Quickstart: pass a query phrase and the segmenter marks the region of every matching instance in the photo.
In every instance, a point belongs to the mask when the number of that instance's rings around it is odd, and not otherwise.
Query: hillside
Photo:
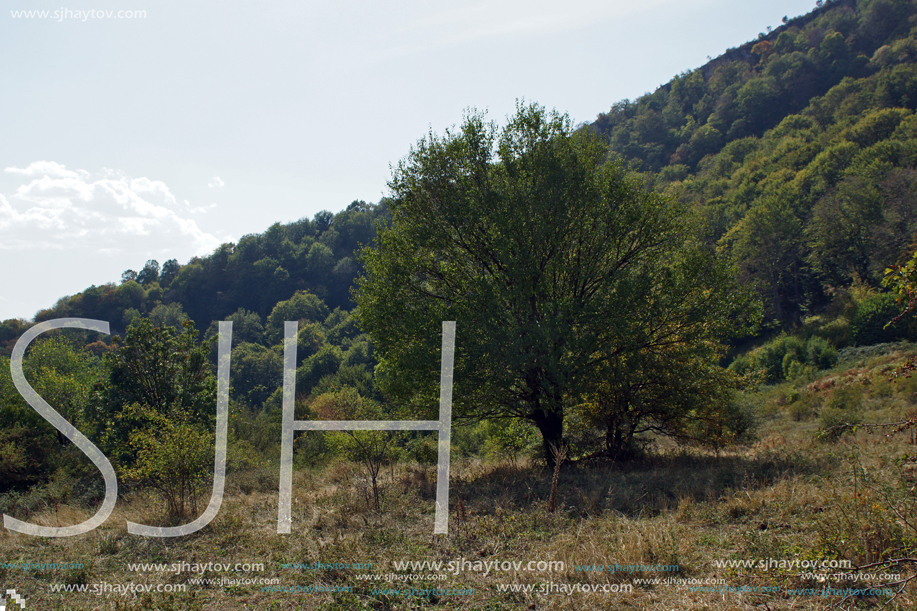
[[[858,281],[877,289],[886,266],[910,257],[917,233],[914,165],[917,154],[917,65],[917,6],[904,0],[840,0],[823,6],[676,78],[650,95],[618,103],[590,126],[608,137],[614,152],[653,176],[657,187],[695,208],[707,220],[707,243],[732,257],[744,282],[755,285],[767,306],[769,317],[784,326],[798,326],[806,316],[828,312],[834,317],[842,309],[846,291]]]

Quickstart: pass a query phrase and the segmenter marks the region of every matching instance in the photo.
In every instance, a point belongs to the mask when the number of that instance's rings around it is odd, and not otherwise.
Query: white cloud
[[[75,171],[67,170],[65,166],[57,163],[42,160],[33,162],[25,168],[7,167],[4,171],[9,173],[20,174],[27,176],[43,176],[63,178],[81,178],[85,179],[89,177],[89,173],[83,170],[77,170]]]
[[[209,253],[222,242],[217,237],[200,229],[194,220],[184,216],[193,211],[186,199],[181,206],[165,183],[144,177],[132,178],[120,171],[106,168],[94,174],[84,170],[68,170],[64,165],[47,161],[37,161],[24,168],[8,167],[4,171],[30,180],[21,184],[12,195],[0,194],[0,249],[8,250],[29,249],[64,249],[128,255],[132,253],[159,252],[164,256],[180,258]]]
[[[219,176],[214,176],[210,181],[207,186],[212,189],[218,189],[223,187],[225,183]]]

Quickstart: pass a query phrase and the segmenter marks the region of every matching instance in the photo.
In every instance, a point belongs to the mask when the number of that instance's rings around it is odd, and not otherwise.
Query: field
[[[293,534],[277,535],[277,469],[268,467],[229,475],[223,507],[212,523],[194,535],[153,540],[127,534],[123,521],[160,524],[164,510],[158,497],[139,492],[123,495],[113,515],[103,526],[86,535],[60,539],[29,537],[3,530],[0,541],[0,583],[26,597],[24,609],[176,610],[365,609],[571,610],[628,609],[645,611],[864,608],[911,609],[917,604],[917,581],[888,585],[913,578],[917,561],[888,564],[889,560],[913,558],[917,543],[917,451],[912,428],[887,437],[893,427],[817,431],[840,422],[889,423],[913,416],[917,379],[888,380],[914,348],[899,344],[871,350],[847,349],[836,368],[744,395],[758,417],[758,439],[752,444],[715,453],[659,443],[640,461],[622,463],[582,460],[563,463],[557,482],[556,510],[548,512],[553,473],[531,459],[509,462],[457,456],[452,463],[449,535],[433,535],[435,466],[402,463],[383,469],[381,508],[375,509],[367,478],[359,465],[339,462],[294,473]],[[28,497],[1,497],[3,512],[48,526],[79,522],[96,508],[56,502],[48,491]],[[18,608],[8,595],[6,609]]]

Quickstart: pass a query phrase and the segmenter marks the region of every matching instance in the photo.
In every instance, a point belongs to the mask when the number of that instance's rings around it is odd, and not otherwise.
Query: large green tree
[[[396,402],[414,407],[416,417],[436,417],[440,320],[457,320],[454,405],[457,418],[521,418],[533,422],[542,434],[546,456],[550,459],[550,446],[563,441],[565,409],[575,404],[616,357],[645,349],[647,336],[665,342],[666,333],[647,333],[639,317],[664,301],[655,297],[666,292],[667,270],[688,250],[708,258],[701,270],[718,265],[711,255],[692,245],[690,223],[677,203],[649,190],[642,178],[625,171],[619,163],[606,163],[607,145],[589,130],[573,131],[569,118],[535,105],[521,105],[502,131],[475,112],[468,116],[458,132],[421,139],[397,168],[390,183],[392,223],[381,229],[376,246],[361,252],[367,274],[359,280],[356,292],[360,322],[371,336],[380,361],[376,376],[381,387]],[[682,266],[679,287],[694,283],[716,308],[676,308],[652,320],[672,337],[706,325],[710,333],[693,333],[693,341],[709,340],[723,331],[723,325],[742,316],[747,302],[731,299],[731,283],[717,284],[723,275],[698,273],[698,266]]]

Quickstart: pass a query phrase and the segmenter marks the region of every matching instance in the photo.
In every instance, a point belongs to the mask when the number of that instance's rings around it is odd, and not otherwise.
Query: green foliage
[[[112,340],[116,349],[106,355],[104,360],[110,374],[104,390],[104,404],[96,417],[96,425],[105,429],[104,444],[114,462],[124,468],[132,466],[137,458],[137,447],[130,442],[131,435],[136,431],[152,426],[151,414],[167,417],[180,414],[182,422],[212,430],[215,423],[216,381],[207,358],[210,351],[209,342],[199,345],[196,341],[197,333],[190,321],[179,335],[173,327],[156,327],[147,319],[138,319],[129,329],[123,340],[117,336]],[[124,409],[135,404],[145,409]]]
[[[137,274],[136,281],[143,286],[146,286],[159,281],[160,264],[155,260],[148,260],[142,270]]]
[[[248,343],[241,343],[233,348],[231,363],[231,395],[234,400],[243,402],[250,406],[261,406],[266,400],[282,383],[282,375],[283,359],[279,351],[266,348],[258,344]]]
[[[422,465],[433,465],[437,464],[438,458],[438,444],[436,436],[431,434],[418,434],[405,445],[406,455],[411,459]]]
[[[190,320],[179,303],[174,303],[166,305],[160,303],[153,308],[148,316],[154,327],[161,327],[168,326],[174,328],[177,332],[181,332],[185,322]]]
[[[304,291],[299,291],[289,299],[276,304],[267,319],[266,330],[267,338],[273,343],[282,341],[284,333],[284,323],[288,321],[322,321],[328,316],[328,310],[324,303],[315,295]]]
[[[121,307],[126,309],[133,308],[138,310],[143,307],[143,303],[145,292],[142,286],[135,281],[131,280],[123,283],[115,289],[115,295]]]
[[[801,221],[794,209],[793,200],[787,190],[779,194],[768,197],[737,223],[721,241],[722,246],[730,250],[738,263],[742,279],[759,288],[769,306],[768,311],[777,320],[800,316],[793,302],[802,281],[802,265],[804,244]]]
[[[846,409],[836,406],[830,406],[821,410],[820,415],[820,426],[822,433],[822,438],[828,440],[837,440],[846,434],[854,431],[854,427],[863,421],[862,414],[852,409]]]
[[[167,288],[171,282],[173,280],[180,270],[180,265],[176,259],[170,259],[163,264],[159,280],[160,286]]]
[[[890,342],[900,339],[917,339],[908,321],[891,322],[901,311],[894,296],[889,294],[877,294],[865,301],[858,309],[850,324],[851,341],[862,346]]]
[[[807,228],[810,238],[809,244],[812,251],[810,258],[814,268],[826,279],[837,285],[844,284],[851,274],[856,274],[863,278],[869,277],[871,271],[872,229],[881,218],[882,202],[881,194],[875,186],[858,177],[849,177],[840,183],[836,189],[819,199],[814,208]]]
[[[178,523],[197,515],[199,502],[212,474],[214,436],[203,424],[191,422],[190,414],[175,406],[165,414],[151,407],[135,403],[122,410],[118,417],[131,423],[144,422],[143,428],[133,430],[130,435],[130,445],[136,455],[136,460],[130,468],[122,470],[122,476],[130,480],[137,480],[159,492],[166,503],[168,520],[173,523]]]
[[[763,381],[771,383],[794,379],[811,374],[818,370],[831,368],[838,363],[838,352],[825,338],[814,335],[805,340],[797,336],[783,334],[759,348],[736,358],[728,368],[739,375],[747,375],[759,371]]]
[[[484,442],[480,449],[481,456],[496,461],[507,458],[514,464],[523,454],[533,452],[538,446],[538,430],[525,420],[488,420],[481,423],[480,428],[484,438]]]
[[[357,283],[358,314],[381,358],[376,380],[387,395],[411,405],[418,416],[430,416],[438,395],[439,320],[458,320],[454,405],[458,416],[474,418],[503,417],[528,419],[539,428],[548,460],[550,444],[561,442],[565,404],[585,392],[595,391],[591,382],[616,374],[630,387],[647,374],[638,367],[619,367],[629,354],[646,353],[646,363],[661,369],[667,345],[702,362],[716,354],[719,339],[749,326],[755,317],[748,296],[736,290],[726,267],[707,250],[691,242],[691,219],[676,203],[646,189],[644,182],[615,163],[605,163],[606,147],[589,132],[572,133],[569,119],[536,106],[520,106],[508,125],[499,131],[476,114],[468,116],[458,132],[425,138],[398,167],[390,185],[396,197],[390,202],[394,222],[380,233],[377,248],[362,251],[368,275]],[[678,384],[684,377],[670,376],[667,382]]]
[[[9,356],[15,343],[19,336],[27,330],[30,325],[27,321],[20,319],[8,319],[0,323],[0,355],[4,355]]]
[[[212,322],[231,318],[240,312],[266,319],[278,302],[289,300],[299,291],[307,291],[334,308],[351,308],[350,289],[360,268],[353,255],[357,248],[371,243],[375,237],[376,222],[387,218],[388,209],[384,201],[374,204],[356,201],[339,213],[321,212],[313,222],[306,218],[284,225],[277,223],[260,235],[251,234],[242,237],[237,244],[222,244],[210,256],[194,258],[182,266],[173,258],[163,264],[161,270],[155,261],[150,260],[140,273],[127,269],[120,285],[93,286],[74,296],[62,298],[54,307],[41,311],[36,318],[40,321],[67,316],[75,316],[109,321],[116,330],[126,329],[135,317],[149,314],[160,305],[171,307],[177,303],[198,328],[208,329]],[[245,335],[242,340],[259,343],[264,340]]]
[[[215,336],[217,319],[234,321],[233,398],[255,407],[274,404],[284,320],[299,320],[299,394],[320,394],[351,386],[364,396],[381,399],[372,372],[394,396],[411,397],[413,414],[436,408],[438,321],[465,306],[456,298],[464,291],[483,306],[460,328],[460,344],[484,346],[478,353],[459,354],[458,366],[481,367],[480,377],[471,383],[466,415],[500,415],[540,421],[555,436],[570,404],[597,403],[600,381],[616,380],[601,391],[625,398],[641,365],[656,370],[663,353],[646,347],[654,337],[620,322],[626,298],[638,304],[654,281],[691,286],[665,257],[648,257],[619,276],[619,303],[603,302],[590,313],[611,320],[602,349],[593,351],[594,370],[576,360],[586,354],[571,313],[581,306],[544,282],[550,275],[557,286],[573,287],[590,254],[615,240],[614,230],[590,242],[600,222],[556,215],[550,201],[588,199],[590,189],[608,198],[646,187],[622,169],[625,163],[660,172],[654,182],[680,203],[659,203],[659,223],[689,209],[697,212],[698,228],[682,220],[678,239],[689,236],[698,252],[717,250],[714,267],[734,262],[741,285],[757,290],[771,319],[784,328],[825,338],[829,343],[773,346],[734,361],[732,371],[753,376],[762,371],[772,381],[805,376],[834,362],[833,346],[912,336],[904,321],[886,328],[882,317],[892,313],[885,297],[846,299],[860,285],[874,292],[886,267],[903,265],[912,252],[917,228],[917,40],[911,31],[914,3],[883,1],[829,4],[675,79],[650,95],[618,103],[585,130],[605,136],[607,148],[592,142],[583,134],[541,139],[534,128],[516,140],[489,125],[421,143],[393,179],[394,206],[355,201],[337,215],[327,211],[225,244],[186,263],[148,261],[139,273],[127,269],[120,284],[95,285],[36,314],[36,322],[69,315],[108,320],[117,331],[145,318],[180,330],[186,316]],[[490,216],[457,196],[454,214],[438,214],[454,247],[438,248],[433,233],[418,233],[430,250],[387,269],[416,270],[431,257],[449,254],[484,244],[492,251],[491,260],[460,255],[411,279],[417,308],[399,309],[394,300],[376,326],[392,325],[391,343],[406,325],[422,330],[397,357],[389,353],[378,367],[371,347],[349,312],[351,282],[362,270],[354,250],[374,243],[377,223],[398,224],[415,203],[406,194],[438,183],[411,180],[412,163],[425,157],[437,172],[456,160],[455,193],[467,186]],[[82,394],[45,390],[90,428],[107,428],[118,408],[135,400],[129,396],[86,403]],[[516,265],[512,257],[526,258],[523,241],[553,244],[553,239],[582,248],[562,247],[541,272],[538,256]],[[624,424],[637,407],[655,401],[645,388],[639,397],[602,410]],[[714,358],[718,348],[667,355],[686,371]],[[621,189],[602,191],[601,180],[579,180],[595,166],[590,158],[625,158],[598,171]],[[0,351],[8,351],[29,322],[11,320],[0,323]],[[661,292],[639,315],[653,322],[676,301]],[[518,334],[527,312],[523,304],[531,297],[553,305],[535,311],[522,341]],[[569,185],[586,185],[580,194],[554,180],[568,171],[581,172]],[[447,276],[460,279],[446,302],[437,285]],[[703,412],[661,400],[658,404],[695,417]],[[815,330],[798,329],[813,314],[825,319]],[[33,451],[7,453],[7,464],[23,464],[15,456],[35,456]],[[16,428],[16,448],[36,447]],[[499,277],[516,292],[500,300]],[[664,230],[659,233],[662,251],[676,241]],[[640,218],[623,212],[617,222],[628,227]],[[376,295],[386,300],[400,290],[394,285]],[[514,225],[502,234],[493,229],[509,218]],[[512,374],[529,365],[529,380]],[[479,320],[498,311],[490,328]],[[539,193],[548,193],[543,203],[529,201]],[[513,341],[525,344],[513,353]]]
[[[28,406],[13,385],[8,357],[0,357],[0,483],[0,490],[11,488],[20,489],[46,481],[54,471],[79,458],[65,451],[64,438],[32,408]],[[86,434],[93,435],[95,399],[94,390],[104,377],[104,372],[98,359],[84,350],[76,349],[60,335],[38,338],[29,348],[23,360],[23,373],[34,390],[65,418]]]
[[[343,360],[342,352],[339,347],[326,344],[315,354],[306,359],[296,372],[296,383],[297,395],[308,396],[324,377],[336,375]]]
[[[917,106],[917,41],[909,25],[917,13],[913,2],[857,2],[855,11],[846,3],[833,3],[808,16],[786,23],[776,34],[746,44],[636,100],[615,104],[610,112],[599,116],[590,128],[607,137],[611,152],[659,173],[658,183],[667,185],[670,193],[695,206],[708,222],[706,240],[731,256],[741,271],[741,283],[756,288],[768,307],[767,316],[785,328],[799,325],[803,317],[826,310],[833,294],[859,279],[876,287],[885,268],[911,252],[917,214],[912,175],[917,156],[917,131],[913,111]]]
[[[108,373],[95,422],[104,432],[102,444],[121,476],[156,490],[165,500],[168,520],[173,523],[184,520],[197,512],[199,496],[204,488],[213,464],[213,433],[216,398],[216,383],[208,359],[211,341],[198,345],[193,324],[186,320],[180,332],[172,325],[154,326],[151,320],[139,317],[129,328],[124,338],[114,337],[112,342],[115,349],[104,356]],[[170,308],[163,311],[175,315],[181,312],[180,308]]]
[[[837,350],[824,338],[816,336],[811,336],[807,342],[806,351],[806,362],[811,364],[819,370],[824,370],[829,369],[837,364],[838,358]]]
[[[225,319],[232,322],[233,344],[250,343],[262,344],[264,338],[264,328],[261,321],[261,317],[255,312],[249,311],[241,307]],[[205,339],[209,339],[218,333],[218,321],[213,321],[205,334]]]
[[[3,421],[0,430],[0,482],[0,493],[12,489],[24,489],[42,481],[49,477],[54,467],[54,453],[58,448],[57,438],[53,430],[39,422],[30,423],[24,417],[25,423],[9,421],[16,416],[26,416],[25,412],[15,413],[7,408],[0,411],[0,417]]]

